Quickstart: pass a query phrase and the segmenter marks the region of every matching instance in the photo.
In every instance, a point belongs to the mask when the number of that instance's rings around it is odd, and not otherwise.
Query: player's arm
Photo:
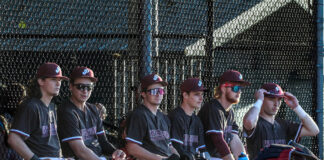
[[[163,160],[161,159],[166,158],[168,157],[163,157],[159,155],[155,154],[152,153],[140,146],[140,145],[133,142],[127,141],[126,148],[130,155],[132,155],[138,159],[149,160]]]
[[[170,144],[170,149],[173,154],[175,154],[180,157],[180,156],[177,150],[171,145]]]
[[[116,160],[120,159],[124,159],[126,156],[126,155],[123,151],[118,149],[116,151],[116,149],[107,139],[103,131],[103,134],[96,135],[98,136],[98,140],[102,149],[103,154],[108,155],[108,156],[112,155],[112,158]]]
[[[27,160],[31,159],[34,155],[34,154],[26,144],[21,136],[13,132],[10,132],[9,136],[8,137],[8,143],[11,147],[12,148],[24,159],[28,159]]]
[[[231,142],[230,143],[230,147],[232,152],[235,159],[238,159],[238,157],[243,151],[245,154],[245,150],[243,144],[240,139],[238,135],[237,134],[233,134],[233,138]]]
[[[83,140],[75,139],[77,140],[71,140],[66,143],[68,143],[70,147],[73,151],[76,156],[81,159],[92,160],[100,160],[100,159],[93,151],[86,147],[84,143],[83,144]]]
[[[300,137],[307,136],[315,136],[319,133],[319,129],[317,125],[314,121],[303,109],[299,104],[299,103],[296,97],[290,93],[289,92],[285,92],[284,95],[285,95],[284,100],[287,105],[297,114],[303,125],[302,129],[301,130]]]
[[[231,153],[230,149],[228,145],[224,139],[223,133],[209,133],[209,135],[211,138],[214,144],[217,149],[217,150],[220,154],[223,160],[234,160],[234,158],[232,154]]]
[[[259,115],[264,98],[264,92],[266,92],[266,90],[262,89],[258,89],[260,90],[256,91],[254,97],[255,95],[256,102],[254,104],[244,116],[243,121],[243,125],[246,130],[249,131],[253,130],[256,127],[259,116]]]

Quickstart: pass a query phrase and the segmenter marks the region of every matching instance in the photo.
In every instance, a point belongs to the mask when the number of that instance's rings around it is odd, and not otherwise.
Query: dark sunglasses
[[[78,90],[83,91],[87,90],[88,91],[92,91],[94,89],[94,85],[90,84],[73,84]]]
[[[164,89],[162,88],[153,88],[155,89],[150,89],[145,91],[148,92],[152,95],[158,95],[156,94],[162,95],[166,94],[165,93]]]
[[[224,84],[225,87],[230,87],[233,92],[236,93],[240,91],[241,91],[242,87],[242,86],[235,85],[231,84]]]

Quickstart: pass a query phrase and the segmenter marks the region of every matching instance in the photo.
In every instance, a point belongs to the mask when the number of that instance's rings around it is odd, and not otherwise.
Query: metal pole
[[[321,159],[323,159],[323,110],[323,54],[324,50],[323,48],[324,44],[323,37],[324,32],[323,31],[323,22],[324,24],[323,17],[323,8],[324,0],[318,0],[317,13],[317,119],[320,130],[320,133],[318,137],[319,157]]]
[[[141,5],[141,12],[142,14],[140,31],[142,39],[142,51],[141,56],[142,54],[142,60],[140,64],[141,71],[140,72],[140,78],[146,75],[151,74],[152,70],[152,0],[142,0],[143,5]]]

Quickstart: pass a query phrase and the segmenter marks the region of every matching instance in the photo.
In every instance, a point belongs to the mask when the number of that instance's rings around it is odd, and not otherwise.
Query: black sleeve
[[[37,108],[33,102],[31,101],[27,103],[23,103],[19,106],[18,111],[15,117],[11,128],[10,131],[18,134],[28,138],[33,131],[36,130],[39,124],[37,123],[39,122],[38,117],[39,117]]]
[[[146,135],[147,130],[146,125],[147,127],[147,121],[146,123],[145,115],[139,111],[134,111],[127,121],[128,125],[127,123],[126,134],[127,132],[126,140],[129,141],[142,145],[143,144],[143,140]]]
[[[209,124],[210,125],[205,127],[207,127],[206,129],[207,133],[222,133],[224,128],[224,127],[222,123],[223,122],[222,117],[219,112],[218,110],[214,109],[216,107],[208,106],[210,109],[208,113],[205,113],[208,115],[201,115],[203,116],[207,116],[208,118]],[[207,104],[210,105],[214,105],[212,104]]]
[[[199,152],[204,152],[206,150],[206,146],[204,140],[204,131],[203,126],[199,118],[197,118],[199,126],[199,132],[198,139],[199,137],[198,142],[198,146],[197,150],[201,151]]]
[[[80,119],[77,114],[74,110],[66,109],[65,106],[59,106],[57,111],[58,121],[58,132],[59,136],[63,143],[71,140],[82,140],[82,135],[80,129]]]

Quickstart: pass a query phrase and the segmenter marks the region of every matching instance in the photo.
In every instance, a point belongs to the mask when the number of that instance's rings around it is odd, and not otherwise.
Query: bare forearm
[[[12,148],[23,158],[27,160],[31,159],[32,158],[34,154],[29,148],[20,136],[14,133],[10,133],[8,138],[8,142],[11,147]]]
[[[155,154],[152,153],[143,148],[137,144],[130,142],[128,142],[127,145],[127,150],[130,154],[138,159],[149,160],[161,160],[162,158],[166,158],[168,157],[163,157],[159,155]]]
[[[319,133],[319,129],[317,125],[314,121],[306,112],[302,113],[297,113],[299,112],[303,112],[303,110],[304,109],[298,108],[294,110],[300,119],[303,125],[303,128],[301,133],[300,136],[315,136]],[[301,109],[302,111],[300,111]]]
[[[261,111],[262,100],[257,100],[255,104],[254,104],[252,108],[250,108],[248,112],[245,115],[243,121],[244,128],[248,130],[252,130],[256,125],[259,117],[260,109]]]
[[[233,139],[230,143],[230,146],[232,153],[236,160],[237,158],[238,160],[238,156],[243,152],[245,153],[245,150],[243,144],[240,139],[238,135],[234,134],[233,135]]]
[[[221,158],[224,160],[235,160],[232,154],[229,154],[223,157]]]

